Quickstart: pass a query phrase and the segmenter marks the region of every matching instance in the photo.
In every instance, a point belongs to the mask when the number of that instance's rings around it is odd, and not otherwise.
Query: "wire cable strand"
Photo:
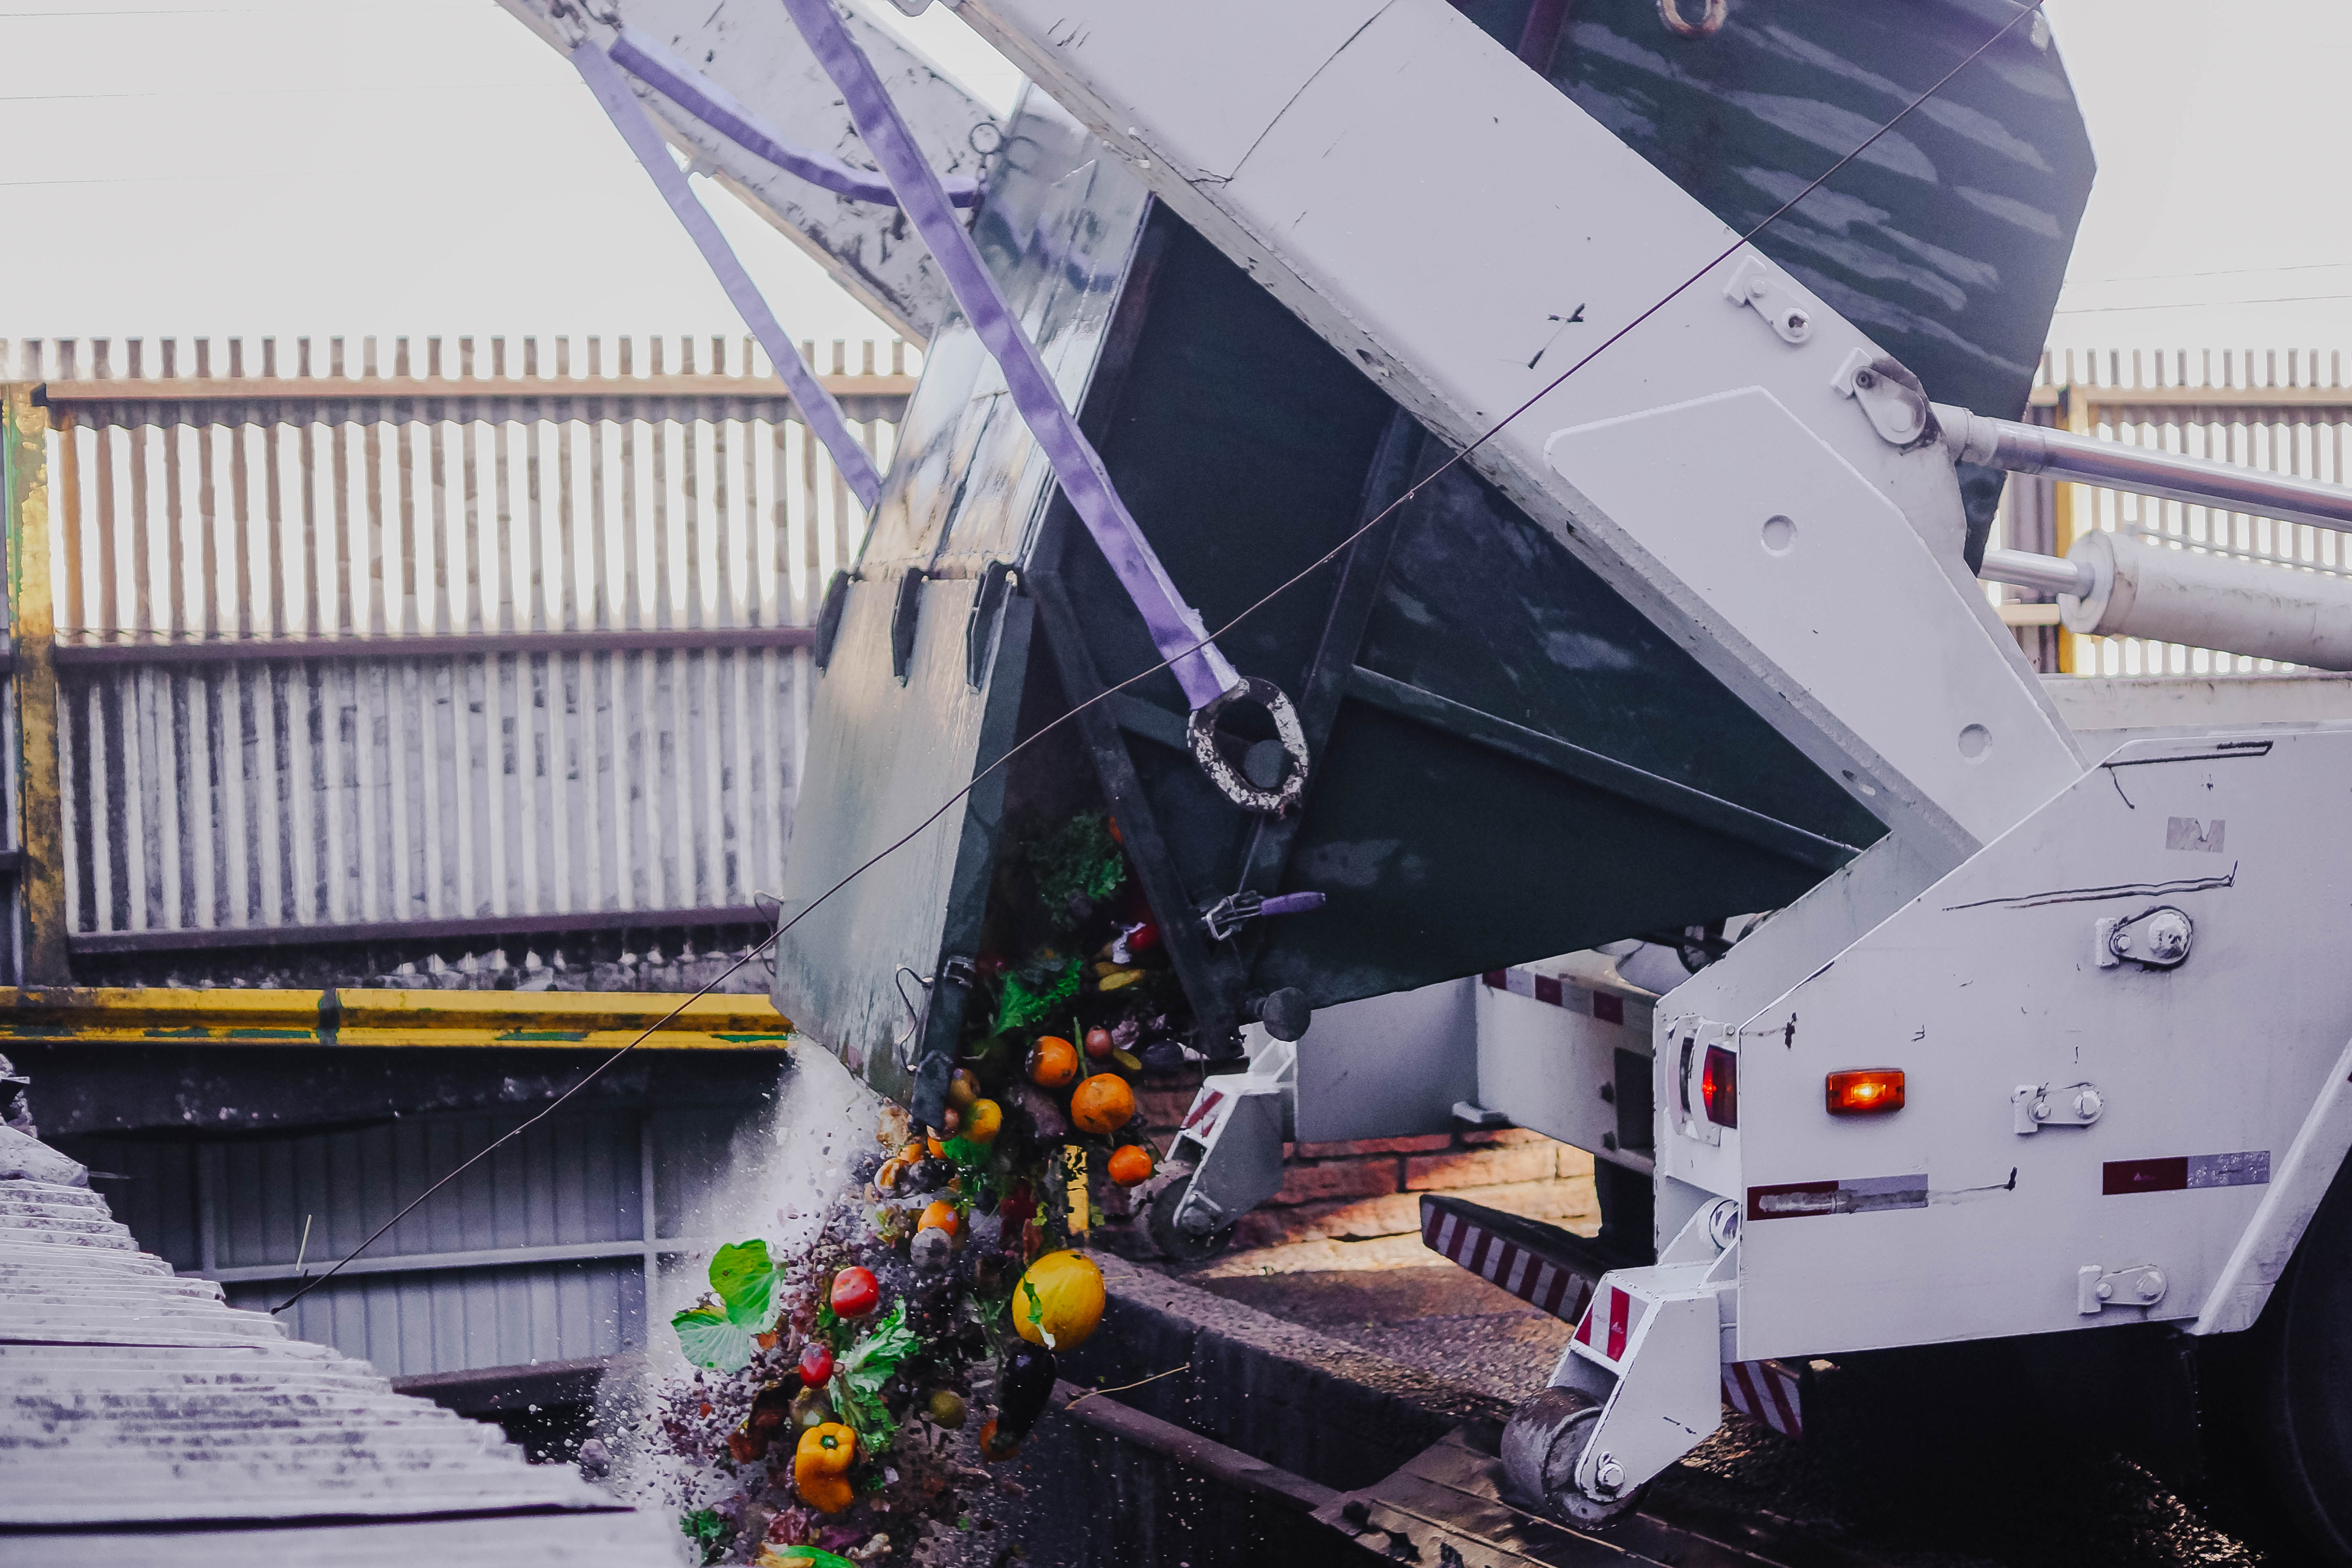
[[[1089,708],[1199,651],[1343,554],[1355,542],[1489,441],[1543,398],[1721,265],[1852,163],[2027,18],[2038,14],[2047,0],[2032,0],[1986,40],[1798,193],[1486,430],[1314,561],[1250,604],[1192,647],[1150,665],[1065,711],[1010,747],[905,833],[856,866],[701,988],[602,1062],[537,1113],[459,1164],[378,1227],[334,1266],[269,1310],[280,1313],[347,1266],[426,1200],[495,1151],[543,1121],[666,1025],[768,948],[853,881],[918,837],[971,792],[1030,746]]]

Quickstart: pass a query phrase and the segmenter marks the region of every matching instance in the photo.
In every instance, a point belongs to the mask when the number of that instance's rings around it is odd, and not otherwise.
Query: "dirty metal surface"
[[[2094,174],[2093,149],[2049,27],[2032,22],[2003,41],[1758,239],[1757,246],[1919,376],[1936,398],[2007,418],[2023,410]],[[1920,0],[1859,10],[1835,0],[1747,0],[1712,37],[1673,37],[1651,0],[1583,0],[1562,25],[1552,0],[1470,0],[1464,12],[1527,58],[1571,100],[1736,230],[1751,228],[2015,15],[2005,0]],[[1996,470],[1963,468],[1973,539],[1979,549],[2003,482]],[[1551,12],[1549,35],[1534,13]]]
[[[1318,1509],[1314,1518],[1383,1555],[1435,1568],[1582,1568],[1586,1564],[1673,1564],[1676,1568],[1748,1568],[1769,1561],[1642,1512],[1599,1530],[1572,1531],[1505,1499],[1501,1464],[1473,1427],[1455,1431],[1376,1485],[1338,1498]]]
[[[229,1308],[214,1282],[177,1278],[163,1260],[142,1251],[75,1165],[13,1131],[0,1143],[0,1541],[11,1563],[92,1562],[108,1556],[105,1536],[137,1530],[142,1554],[185,1558],[256,1563],[380,1560],[352,1527],[462,1516],[468,1525],[433,1542],[440,1560],[455,1563],[529,1561],[560,1540],[574,1563],[668,1562],[667,1532],[655,1520],[622,1509],[563,1468],[531,1468],[491,1429],[394,1393],[367,1364],[288,1337],[273,1317]]]
[[[793,835],[782,884],[782,912],[789,918],[918,824],[1010,747],[1028,658],[1031,598],[1004,591],[995,563],[1024,568],[1054,483],[1048,462],[1010,405],[1002,373],[960,315],[932,339],[864,546],[820,621],[808,738],[812,766],[795,808],[811,826]],[[923,992],[946,956],[975,956],[1004,782],[998,772],[777,944],[776,1003],[887,1092],[905,1095],[925,1045],[950,1046],[961,1022],[961,991]],[[1148,202],[1143,188],[1042,95],[1028,92],[1014,111],[972,238],[1068,401],[1079,405],[1100,351]]]

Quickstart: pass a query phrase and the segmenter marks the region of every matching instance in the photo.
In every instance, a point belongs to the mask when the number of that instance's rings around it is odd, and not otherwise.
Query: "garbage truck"
[[[2080,1368],[2067,1395],[2186,1440],[2327,1562],[2352,1558],[2352,971],[2332,955],[2352,876],[2342,811],[2352,728],[2205,719],[2133,734],[2070,723],[1987,599],[1988,579],[2053,593],[2069,627],[2347,668],[2345,578],[2092,532],[2062,556],[1987,548],[2005,475],[2029,472],[2332,529],[2352,528],[2352,492],[2020,422],[2095,164],[2057,45],[2037,8],[2000,0],[1296,0],[1291,4],[965,0],[954,7],[1030,84],[999,118],[887,29],[818,0],[715,8],[681,0],[505,0],[678,148],[807,245],[858,295],[926,344],[922,374],[856,553],[825,594],[776,965],[777,1005],[929,1126],[969,1054],[1046,1027],[1141,1063],[1199,1062],[1207,1075],[1151,1205],[1172,1251],[1206,1252],[1276,1183],[1283,1140],[1516,1123],[1595,1152],[1605,1222],[1598,1241],[1433,1197],[1423,1217],[1433,1247],[1577,1325],[1545,1391],[1512,1418],[1496,1456],[1515,1507],[1574,1529],[1607,1523],[1737,1407],[1793,1430],[1812,1362],[1865,1352],[2017,1342]]]

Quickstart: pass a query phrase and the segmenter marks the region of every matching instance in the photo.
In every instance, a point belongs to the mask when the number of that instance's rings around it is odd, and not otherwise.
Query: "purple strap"
[[[763,160],[801,179],[853,200],[896,206],[898,201],[889,184],[879,176],[855,169],[827,155],[786,145],[768,125],[719,86],[679,61],[646,33],[625,24],[609,52],[614,62],[676,103],[688,113]],[[976,205],[981,196],[976,180],[959,176],[941,181],[950,201],[960,207]]]
[[[1327,895],[1319,890],[1276,895],[1264,899],[1257,912],[1263,917],[1269,917],[1306,912],[1323,908],[1327,901]]]
[[[1097,452],[1080,431],[1033,344],[1023,331],[870,64],[826,0],[782,1],[843,98],[867,147],[938,263],[967,320],[995,359],[1024,421],[1051,462],[1064,491],[1145,620],[1156,647],[1170,661],[1192,709],[1198,710],[1241,682],[1239,675],[1212,643],[1196,611],[1185,604],[1116,491]]]
[[[648,115],[610,58],[594,42],[583,42],[570,55],[580,74],[687,230],[750,330],[770,357],[811,431],[824,444],[851,491],[869,511],[880,491],[880,479],[867,453],[850,430],[837,404],[804,363],[677,166]]]

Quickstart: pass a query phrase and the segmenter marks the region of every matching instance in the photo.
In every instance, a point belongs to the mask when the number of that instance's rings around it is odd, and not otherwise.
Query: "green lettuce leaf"
[[[994,1031],[998,1032],[1023,1027],[1046,1018],[1079,991],[1082,966],[1076,960],[1067,960],[1034,984],[1016,972],[1004,976],[1003,998]]]
[[[896,1436],[897,1424],[880,1397],[880,1390],[903,1360],[919,1349],[920,1339],[906,1322],[903,1299],[842,1357],[829,1386],[835,1407],[856,1434],[864,1452],[879,1455]]]
[[[756,1347],[756,1337],[771,1329],[781,1307],[774,1298],[774,1286],[779,1271],[771,1260],[764,1240],[756,1239],[719,1248],[708,1271],[717,1300],[709,1298],[672,1318],[685,1357],[693,1364],[726,1373],[740,1371],[749,1363]]]
[[[772,1288],[778,1271],[769,1257],[765,1241],[757,1239],[719,1247],[709,1266],[709,1279],[732,1323],[754,1332],[765,1331],[773,1314]]]
[[[684,1355],[691,1364],[725,1373],[738,1372],[749,1363],[756,1346],[756,1333],[730,1321],[725,1310],[707,1302],[676,1314],[671,1321]]]

